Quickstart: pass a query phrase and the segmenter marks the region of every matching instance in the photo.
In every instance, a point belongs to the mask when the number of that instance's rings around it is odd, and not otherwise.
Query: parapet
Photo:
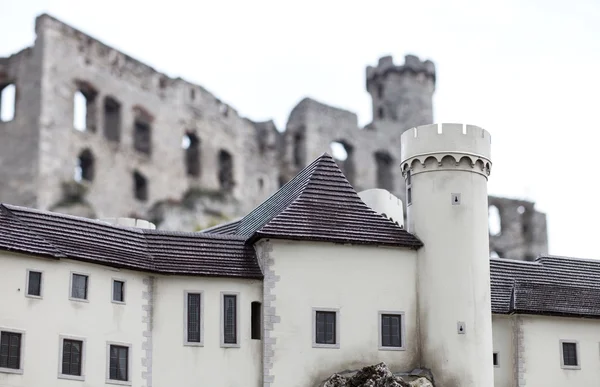
[[[156,226],[152,223],[146,220],[140,219],[130,218],[126,218],[122,217],[120,218],[109,218],[99,219],[99,221],[105,222],[111,224],[134,228],[151,229],[156,229]]]
[[[470,160],[471,167],[480,164],[485,175],[489,175],[491,164],[491,136],[487,131],[477,126],[462,124],[445,123],[439,124],[425,125],[406,130],[401,136],[401,144],[402,172],[411,166],[417,159],[423,166],[428,158],[435,158],[440,165],[445,157],[452,157],[457,164],[466,158]]]
[[[424,74],[428,77],[431,77],[435,81],[436,75],[435,66],[433,62],[429,60],[421,61],[417,56],[411,55],[405,55],[405,63],[402,65],[395,65],[392,56],[385,56],[380,58],[377,67],[368,66],[366,70],[366,74],[367,88],[370,82],[380,77],[384,77],[387,73],[392,72],[402,73],[409,72],[416,74]]]
[[[403,227],[404,218],[403,205],[402,201],[385,189],[369,189],[358,193],[358,194],[362,201],[368,206],[376,212],[382,215],[391,221],[397,224],[401,227]]]

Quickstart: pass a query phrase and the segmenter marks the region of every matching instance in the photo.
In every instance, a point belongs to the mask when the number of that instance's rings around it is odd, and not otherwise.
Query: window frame
[[[44,275],[44,271],[40,270],[32,269],[27,269],[26,272],[26,279],[25,296],[31,298],[39,299],[43,299],[43,287]],[[35,272],[40,273],[40,295],[37,295],[29,294],[29,288],[30,274],[31,272]]]
[[[105,373],[106,384],[125,385],[132,385],[132,344],[130,343],[107,341],[106,344],[106,368]],[[111,346],[119,346],[128,348],[127,371],[127,380],[125,381],[110,379],[110,350]]]
[[[0,367],[0,373],[23,374],[24,370],[25,348],[26,332],[23,330],[5,327],[0,327],[0,334],[4,332],[11,333],[16,333],[21,335],[20,345],[20,349],[19,368],[17,369],[12,368]]]
[[[79,272],[75,271],[71,271],[70,273],[69,290],[68,288],[69,294],[69,300],[79,302],[88,302],[89,304],[90,292],[90,277],[89,273]],[[86,276],[87,277],[86,286],[86,299],[76,298],[72,296],[73,285],[73,281],[74,275]]]
[[[204,292],[203,290],[184,290],[184,308],[183,321],[184,325],[183,338],[183,346],[195,346],[204,347]],[[188,341],[188,294],[200,294],[200,322],[199,320],[200,328],[200,342],[192,342]]]
[[[87,343],[86,342],[86,338],[77,336],[65,335],[59,335],[59,346],[58,369],[58,378],[63,379],[85,381],[85,365],[86,355],[85,357]],[[62,373],[62,362],[64,346],[64,339],[69,340],[74,340],[82,342],[81,355],[81,375],[77,375],[65,374]]]
[[[240,292],[221,292],[220,295],[220,347],[225,348],[239,348],[241,340],[240,333],[240,318],[241,320],[240,311]],[[236,326],[236,343],[225,343],[225,330],[224,323],[225,325],[225,320],[224,316],[225,308],[224,302],[225,296],[236,296],[236,320],[235,318]]]
[[[381,351],[406,351],[405,317],[405,311],[401,311],[379,310],[378,313],[378,349]],[[400,334],[401,346],[397,347],[393,346],[383,346],[383,326],[382,328],[383,321],[382,319],[383,315],[400,315]]]
[[[562,339],[564,340],[559,340],[559,346],[560,356],[561,368],[571,370],[581,370],[581,363],[579,343],[577,340],[568,340]],[[566,343],[571,344],[575,344],[575,348],[576,354],[577,365],[565,365],[564,360],[564,353],[563,344]]]
[[[312,348],[321,348],[340,349],[340,309],[338,308],[312,307]],[[335,312],[335,344],[327,344],[317,343],[317,337],[316,320],[317,312]]]
[[[117,304],[126,304],[126,280],[121,278],[118,278],[114,277],[116,278],[111,278],[111,302]],[[114,283],[116,282],[121,282],[123,283],[122,294],[123,301],[115,300],[114,287]],[[88,289],[89,287],[89,281],[88,283]]]

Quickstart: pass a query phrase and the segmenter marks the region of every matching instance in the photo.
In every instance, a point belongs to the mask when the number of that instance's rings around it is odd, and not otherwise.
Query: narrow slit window
[[[261,340],[261,332],[262,310],[262,304],[256,301],[251,303],[251,339]]]
[[[187,342],[192,343],[201,343],[201,294],[197,293],[188,293],[187,298]]]
[[[223,344],[237,344],[238,340],[237,333],[237,295],[223,295]]]

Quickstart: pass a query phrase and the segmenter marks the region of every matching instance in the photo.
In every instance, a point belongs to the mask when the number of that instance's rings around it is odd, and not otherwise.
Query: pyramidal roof
[[[228,232],[254,239],[266,237],[288,239],[326,241],[332,242],[400,246],[418,249],[423,243],[416,237],[368,207],[360,198],[332,157],[325,153],[306,167],[302,171],[268,199],[239,221],[234,232],[232,223],[227,224]],[[219,228],[214,228],[206,232],[215,233],[226,231]]]

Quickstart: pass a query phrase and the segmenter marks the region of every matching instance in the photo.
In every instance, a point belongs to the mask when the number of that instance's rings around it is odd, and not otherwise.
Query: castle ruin
[[[239,115],[237,111],[203,88],[179,78],[171,78],[44,13],[36,19],[36,38],[33,45],[0,61],[0,201],[13,204],[93,218],[132,217],[149,219],[160,228],[194,231],[234,219],[250,211],[321,154],[333,143],[345,149],[346,159],[336,161],[357,191],[377,187],[386,189],[405,201],[405,189],[399,166],[401,134],[407,129],[433,122],[433,96],[436,80],[435,65],[408,54],[403,65],[397,65],[388,55],[366,71],[366,88],[372,99],[373,121],[361,129],[356,114],[307,98],[300,101],[290,114],[285,130],[280,132],[272,121],[254,122]],[[490,235],[490,250],[501,257],[530,260],[547,251],[546,215],[535,210],[533,202],[490,196],[489,202],[501,218],[501,231]]]

